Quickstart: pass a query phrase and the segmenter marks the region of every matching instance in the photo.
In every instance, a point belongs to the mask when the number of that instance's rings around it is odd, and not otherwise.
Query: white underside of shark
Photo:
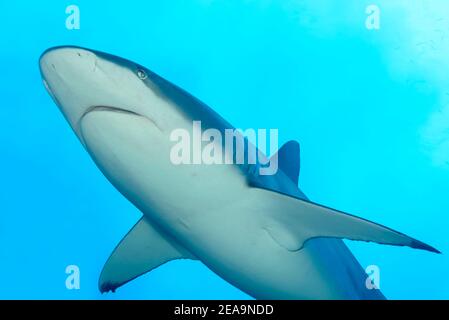
[[[299,170],[299,145],[295,142],[289,142],[278,151],[279,172],[272,176],[259,176],[251,165],[174,165],[169,157],[172,144],[169,138],[171,130],[182,128],[192,132],[192,121],[201,121],[205,127],[221,130],[232,127],[211,109],[189,94],[150,71],[130,61],[107,54],[76,47],[58,47],[45,51],[40,60],[40,68],[46,87],[95,163],[111,183],[144,214],[116,248],[106,263],[99,279],[101,292],[110,291],[167,262],[176,259],[196,259],[201,261],[218,275],[255,298],[268,299],[382,299],[383,295],[377,290],[368,290],[365,286],[366,274],[340,238],[411,247],[437,252],[434,248],[403,234],[369,221],[310,202],[297,186]]]

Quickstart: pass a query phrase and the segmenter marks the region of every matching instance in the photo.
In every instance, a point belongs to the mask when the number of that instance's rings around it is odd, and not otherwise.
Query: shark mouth
[[[142,115],[133,111],[117,107],[107,106],[90,106],[82,115],[79,121],[81,122],[84,117],[89,113],[95,111],[104,111],[120,113],[131,114],[137,116],[142,116]]]
[[[92,112],[109,112],[126,114],[144,118],[151,122],[155,127],[162,131],[162,130],[158,123],[153,119],[147,116],[130,110],[112,106],[91,106],[82,114],[78,121],[78,122],[77,126],[80,127],[81,123],[86,115],[87,115]]]

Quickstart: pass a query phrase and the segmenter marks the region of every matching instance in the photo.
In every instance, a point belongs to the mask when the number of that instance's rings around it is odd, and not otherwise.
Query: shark
[[[408,247],[439,253],[437,249],[409,236],[374,222],[310,201],[298,186],[300,167],[300,147],[297,141],[287,141],[270,159],[275,156],[279,167],[275,174],[260,175],[261,162],[226,165],[174,165],[169,156],[173,143],[169,137],[172,131],[180,128],[192,132],[192,121],[201,121],[204,130],[214,128],[220,132],[233,127],[210,107],[179,87],[139,64],[111,54],[75,46],[60,46],[47,49],[38,60],[44,85],[85,149],[109,182],[142,213],[142,217],[117,245],[101,271],[98,285],[101,292],[113,291],[132,280],[172,260],[189,259],[200,261],[223,279],[256,299],[386,299],[381,291],[366,287],[367,274],[343,241],[345,239]]]

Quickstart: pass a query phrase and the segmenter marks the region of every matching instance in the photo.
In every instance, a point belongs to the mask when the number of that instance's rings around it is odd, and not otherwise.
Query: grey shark
[[[112,291],[135,278],[169,261],[176,259],[198,259],[222,278],[257,299],[384,299],[380,290],[368,290],[365,285],[366,273],[341,239],[368,241],[390,245],[404,246],[438,252],[435,248],[382,225],[311,202],[298,187],[299,165],[299,143],[291,141],[280,148],[276,154],[280,168],[275,175],[262,175],[254,168],[261,164],[219,165],[174,165],[169,159],[170,149],[174,143],[169,140],[170,131],[181,128],[192,131],[192,121],[201,121],[205,129],[214,128],[220,131],[233,127],[210,108],[187,92],[140,65],[112,55],[83,48],[67,46],[52,48],[43,53],[39,62],[44,84],[84,147],[108,180],[143,213],[142,217],[117,246],[106,263],[100,275],[99,286],[101,292]]]

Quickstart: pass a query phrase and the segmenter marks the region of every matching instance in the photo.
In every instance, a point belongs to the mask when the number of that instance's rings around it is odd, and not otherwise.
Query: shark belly
[[[143,212],[146,217],[163,232],[168,234],[216,273],[229,282],[256,298],[271,299],[356,299],[361,297],[350,270],[355,269],[342,261],[349,253],[341,240],[321,239],[312,240],[300,251],[289,251],[279,245],[263,227],[257,214],[242,209],[238,201],[249,187],[240,171],[231,165],[173,165],[169,157],[171,144],[168,135],[146,118],[135,114],[102,110],[88,112],[81,121],[82,136],[87,149],[98,166],[115,187]],[[364,278],[359,277],[360,285],[364,285]],[[190,121],[178,124],[188,127]]]

